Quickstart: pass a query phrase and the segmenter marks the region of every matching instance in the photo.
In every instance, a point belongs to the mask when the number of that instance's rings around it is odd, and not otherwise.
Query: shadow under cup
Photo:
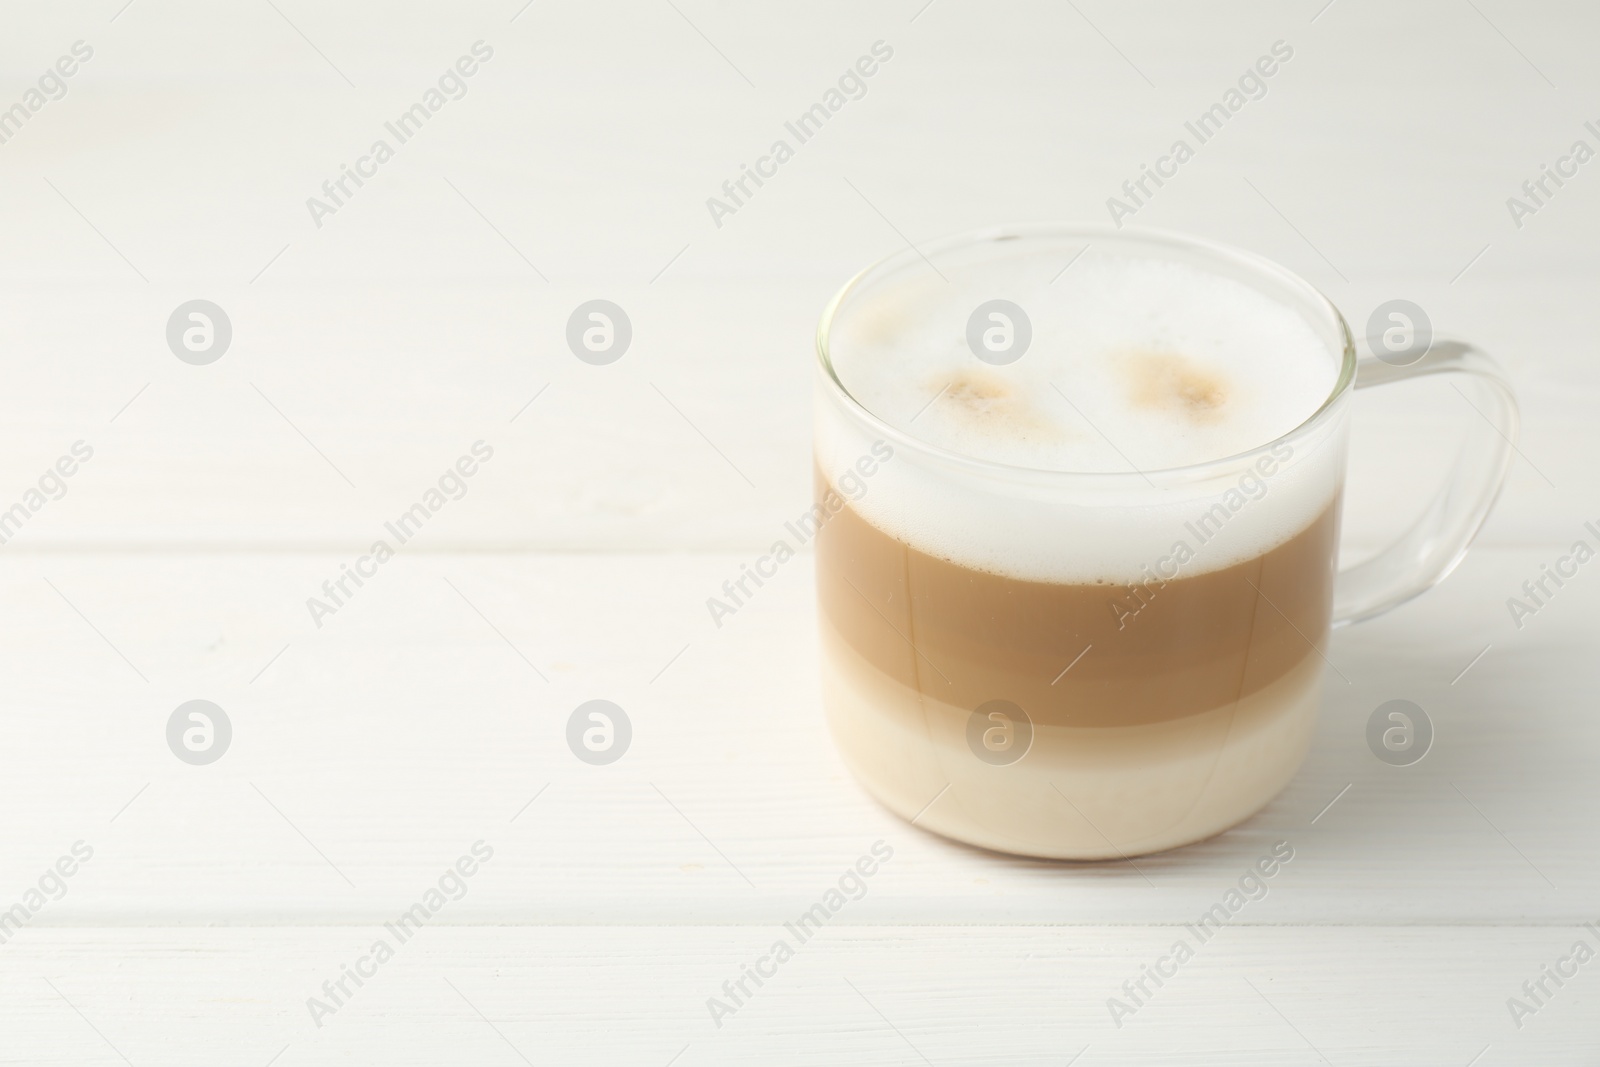
[[[1318,711],[1332,610],[1346,439],[1346,403],[1356,364],[1349,333],[1337,310],[1309,285],[1266,260],[1206,243],[1148,232],[1038,227],[966,235],[881,262],[853,279],[830,304],[819,327],[815,409],[815,534],[823,695],[833,736],[852,773],[887,807],[925,828],[974,845],[1024,855],[1079,859],[1116,858],[1170,848],[1214,835],[1258,811],[1290,780],[1307,752]],[[1300,314],[1323,342],[1338,382],[1321,406],[1290,433],[1243,454],[1176,470],[1092,474],[1023,468],[964,456],[920,441],[866,410],[842,384],[829,352],[834,329],[863,301],[931,266],[956,279],[1034,260],[1054,272],[1089,245],[1093,254],[1178,260],[1243,282]],[[1039,558],[1041,544],[1070,562],[1082,546],[1110,544],[1125,562],[1100,576],[1080,566],[1071,581],[1019,572],[1004,561]],[[937,550],[950,543],[982,547],[968,559]],[[968,308],[948,310],[956,339]]]

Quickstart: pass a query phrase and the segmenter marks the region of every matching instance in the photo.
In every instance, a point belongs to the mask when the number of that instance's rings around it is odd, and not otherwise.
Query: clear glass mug
[[[818,327],[815,402],[816,555],[823,697],[834,741],[855,776],[887,807],[924,828],[995,851],[1054,858],[1105,859],[1163,850],[1213,836],[1257,812],[1287,784],[1304,758],[1314,731],[1331,628],[1375,616],[1427,590],[1455,568],[1493,505],[1511,459],[1518,414],[1511,387],[1494,362],[1469,344],[1441,341],[1404,359],[1358,358],[1350,330],[1333,303],[1299,277],[1262,257],[1192,238],[1131,228],[1040,226],[982,230],[889,257],[853,278],[829,304]],[[835,328],[862,300],[931,267],[954,273],[1017,257],[1054,255],[1064,265],[1085,249],[1179,261],[1240,281],[1295,312],[1315,331],[1338,375],[1331,394],[1294,430],[1238,455],[1188,467],[1107,474],[1038,470],[973,458],[922,441],[868,411],[844,386],[829,354]],[[1454,375],[1479,413],[1444,485],[1418,519],[1389,547],[1358,565],[1338,570],[1338,533],[1351,391],[1440,374]],[[997,560],[1055,539],[1062,545],[1148,541],[1146,580],[1123,587],[1064,586],[1001,578],[941,556],[928,542],[980,545]],[[1227,568],[1181,574],[1169,549],[1214,538],[1274,544],[1270,551]],[[1271,534],[1289,512],[1314,517],[1290,537]]]

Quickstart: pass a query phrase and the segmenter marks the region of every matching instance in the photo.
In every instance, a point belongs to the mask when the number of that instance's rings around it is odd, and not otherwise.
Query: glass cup
[[[886,806],[917,825],[974,845],[1021,855],[1075,859],[1126,857],[1181,846],[1219,833],[1261,809],[1295,775],[1313,736],[1332,628],[1379,614],[1431,588],[1458,563],[1493,505],[1510,461],[1518,414],[1510,386],[1493,361],[1469,344],[1421,338],[1361,360],[1336,306],[1300,277],[1261,257],[1197,239],[1134,228],[1035,226],[980,230],[891,256],[853,278],[829,304],[818,327],[815,390],[815,535],[823,697],[836,745],[858,780]],[[919,276],[1009,277],[1032,264],[1068,269],[1077,255],[1109,255],[1180,262],[1242,283],[1299,316],[1314,332],[1338,376],[1326,399],[1291,431],[1234,456],[1179,468],[1098,473],[1037,469],[980,459],[927,443],[868,410],[842,382],[829,348],[857,314],[876,314],[874,329],[895,328],[872,308]],[[1370,560],[1339,570],[1338,538],[1351,390],[1450,373],[1479,411],[1445,484],[1408,530]],[[1017,572],[1005,562],[1064,552],[1081,573],[1105,544],[1146,562],[1136,579],[1062,581]],[[970,336],[969,307],[923,301],[901,312],[930,317],[955,346]],[[1002,314],[1003,340],[1027,328]],[[940,546],[967,546],[959,560]]]

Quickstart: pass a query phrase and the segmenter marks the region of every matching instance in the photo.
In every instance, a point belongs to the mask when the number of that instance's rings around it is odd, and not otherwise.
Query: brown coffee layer
[[[997,575],[926,554],[877,529],[847,504],[824,523],[816,539],[819,604],[826,623],[867,662],[897,682],[956,706],[974,708],[996,698],[1016,702],[1034,722],[1064,726],[1110,726],[1154,723],[1210,711],[1258,691],[1324,649],[1328,636],[1339,520],[1339,496],[1305,529],[1263,555],[1227,568],[1163,581],[1157,574],[1140,586],[1041,583]],[[1207,565],[1198,530],[1178,534],[1195,553],[1188,570]],[[818,500],[830,491],[824,474],[816,471]]]

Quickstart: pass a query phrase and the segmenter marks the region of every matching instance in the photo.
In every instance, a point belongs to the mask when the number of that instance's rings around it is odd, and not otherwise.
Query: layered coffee
[[[1331,392],[1338,372],[1325,343],[1295,310],[1222,273],[1163,257],[1086,254],[1054,280],[1071,249],[1044,248],[1029,256],[1007,249],[942,264],[940,272],[908,270],[845,296],[825,337],[832,380],[819,384],[816,483],[821,528],[816,544],[824,691],[831,728],[848,765],[882,802],[920,825],[984,847],[1035,855],[1100,859],[1149,852],[1209,836],[1251,814],[1283,786],[1303,758],[1314,725],[1329,627],[1343,460],[1343,424],[1298,439],[1293,433]],[[1028,350],[1012,362],[989,361],[969,343],[971,312],[993,305],[1013,338],[1024,315]]]

